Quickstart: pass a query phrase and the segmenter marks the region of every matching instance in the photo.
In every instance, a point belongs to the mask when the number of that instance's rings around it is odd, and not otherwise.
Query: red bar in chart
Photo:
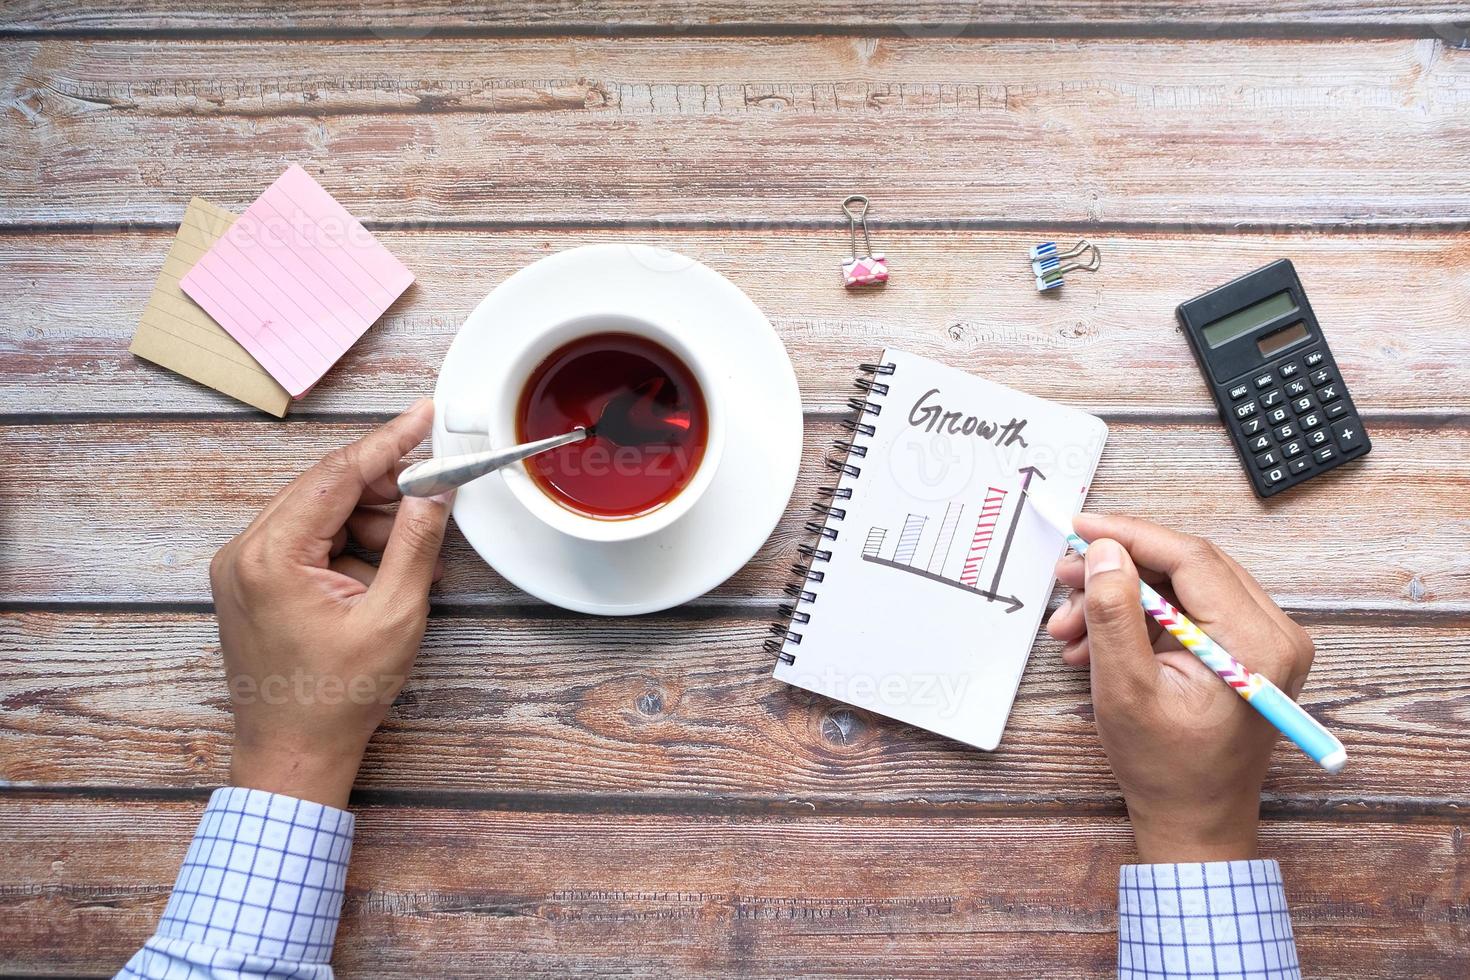
[[[994,533],[995,527],[1002,509],[1006,491],[995,487],[989,487],[979,515],[970,547],[960,578],[961,584],[974,587],[978,580],[980,569]]]

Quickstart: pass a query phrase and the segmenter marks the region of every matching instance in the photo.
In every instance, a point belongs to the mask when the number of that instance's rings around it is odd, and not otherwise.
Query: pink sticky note
[[[301,398],[413,281],[414,276],[304,170],[293,164],[247,210],[181,280],[182,289],[225,329],[295,398]]]

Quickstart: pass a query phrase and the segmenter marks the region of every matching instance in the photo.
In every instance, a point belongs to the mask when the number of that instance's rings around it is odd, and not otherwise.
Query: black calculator
[[[1291,262],[1284,258],[1180,305],[1176,311],[1257,494],[1268,497],[1369,452],[1371,443]]]

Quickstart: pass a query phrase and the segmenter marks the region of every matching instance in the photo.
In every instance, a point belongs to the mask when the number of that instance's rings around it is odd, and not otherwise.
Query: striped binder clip
[[[883,286],[889,278],[888,268],[885,255],[873,253],[866,217],[869,209],[869,199],[862,195],[851,195],[842,202],[842,209],[849,221],[851,249],[851,258],[843,263],[842,268],[844,287],[849,288],[860,286]],[[857,253],[857,230],[860,225],[865,243],[866,254],[860,257]],[[861,210],[854,214],[852,204],[861,204]]]
[[[1096,272],[1101,263],[1100,249],[1083,238],[1066,251],[1060,251],[1055,242],[1046,242],[1033,246],[1030,251],[1031,265],[1036,278],[1036,288],[1042,292],[1064,286],[1064,274],[1075,271]],[[1075,258],[1080,261],[1069,262]]]

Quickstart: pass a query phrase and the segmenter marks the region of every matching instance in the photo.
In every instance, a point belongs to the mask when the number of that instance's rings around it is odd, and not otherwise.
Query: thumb
[[[402,603],[426,603],[446,529],[453,494],[432,498],[404,497],[398,507],[376,577],[369,591],[370,595],[396,606]]]
[[[1084,610],[1091,661],[1094,690],[1125,692],[1132,696],[1153,686],[1157,671],[1140,598],[1138,571],[1127,551],[1113,539],[1099,538],[1089,545],[1085,558]]]

